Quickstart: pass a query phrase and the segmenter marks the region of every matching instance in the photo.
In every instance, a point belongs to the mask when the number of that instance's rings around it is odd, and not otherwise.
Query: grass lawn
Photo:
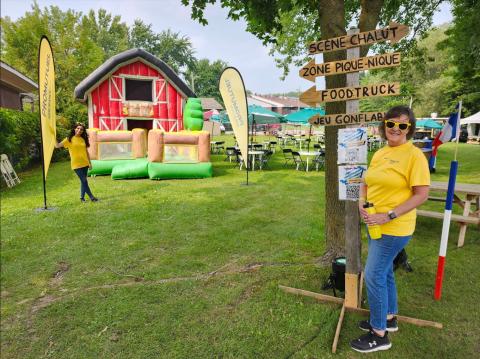
[[[54,163],[49,171],[47,189],[49,206],[59,207],[54,211],[36,213],[43,202],[41,168],[20,174],[22,184],[2,192],[1,213],[1,358],[360,358],[365,355],[351,351],[349,341],[362,334],[355,324],[364,317],[350,313],[346,314],[337,353],[331,355],[331,346],[340,311],[338,307],[287,294],[278,289],[279,284],[319,292],[331,269],[315,265],[324,252],[324,171],[303,172],[282,168],[283,155],[277,150],[269,170],[250,172],[250,186],[243,186],[246,176],[220,155],[213,155],[214,177],[209,179],[153,181],[148,179],[114,181],[108,176],[89,179],[92,189],[101,202],[80,204],[78,192],[79,183],[67,162]],[[414,272],[397,271],[400,314],[444,323],[442,331],[400,323],[400,331],[391,335],[394,347],[386,353],[371,353],[369,357],[407,358],[477,358],[480,351],[480,283],[479,278],[480,230],[469,225],[463,249],[456,249],[458,225],[452,223],[442,300],[437,302],[432,298],[442,222],[434,219],[419,218],[415,235],[407,250]],[[458,182],[480,183],[480,146],[460,144]],[[449,162],[453,157],[454,144],[446,144],[440,148],[436,173],[431,180],[447,181]],[[441,203],[428,203],[423,208],[443,207]]]

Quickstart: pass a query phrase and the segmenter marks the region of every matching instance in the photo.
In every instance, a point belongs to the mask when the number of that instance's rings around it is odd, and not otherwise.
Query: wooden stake
[[[345,310],[346,308],[345,303],[344,303],[341,310],[335,334],[334,339],[332,346],[332,353],[336,353],[337,346],[341,329],[343,322]]]
[[[295,288],[279,285],[279,288],[285,292],[288,293],[305,296],[310,297],[311,297],[320,301],[330,302],[332,303],[339,304],[343,304],[344,300],[343,298],[340,298],[321,294],[313,292]]]

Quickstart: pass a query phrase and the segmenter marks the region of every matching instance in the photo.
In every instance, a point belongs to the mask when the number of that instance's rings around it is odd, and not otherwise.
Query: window
[[[126,79],[125,82],[126,86],[125,93],[125,99],[128,101],[146,101],[151,102],[153,101],[152,94],[152,90],[153,80],[142,80]]]

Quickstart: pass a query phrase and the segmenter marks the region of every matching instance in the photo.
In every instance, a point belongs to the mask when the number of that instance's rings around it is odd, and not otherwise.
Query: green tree
[[[136,19],[130,31],[129,40],[130,47],[141,48],[160,58],[175,70],[184,72],[187,68],[193,68],[195,59],[194,54],[194,50],[189,38],[169,29],[156,34],[152,29],[152,25],[143,23],[140,19]]]
[[[250,0],[219,0],[221,6],[229,9],[228,17],[233,20],[244,18],[247,23],[247,30],[264,42],[273,46],[273,53],[279,55],[278,64],[286,68],[297,57],[305,58],[308,41],[315,39],[326,39],[345,35],[347,26],[353,21],[362,32],[374,29],[377,25],[385,26],[393,19],[400,23],[410,25],[414,30],[414,35],[425,31],[431,24],[431,18],[434,11],[442,1],[400,0],[371,0],[367,1],[347,0],[268,0],[261,1]],[[327,246],[326,257],[332,257],[344,252],[345,230],[345,204],[338,200],[337,144],[337,127],[327,127],[325,131],[326,135],[326,212],[328,216],[325,235]],[[192,18],[203,24],[207,24],[204,14],[207,4],[213,4],[217,0],[181,0],[184,5],[192,7]],[[346,75],[326,76],[326,89],[344,87],[346,83]],[[327,114],[345,112],[345,102],[326,103]],[[324,62],[346,59],[346,51],[337,51],[324,54]],[[361,51],[363,56],[367,53],[368,48],[364,47]]]
[[[218,60],[211,62],[207,59],[201,59],[196,61],[192,69],[188,71],[185,75],[186,80],[189,82],[190,86],[199,97],[213,97],[218,101],[223,103],[219,90],[218,83],[221,73],[228,65],[225,61]]]
[[[452,0],[454,17],[453,25],[446,33],[448,37],[440,46],[441,49],[447,49],[451,57],[452,62],[455,66],[451,73],[455,81],[451,89],[450,97],[452,102],[456,102],[459,97],[463,99],[464,114],[469,115],[480,111],[480,29],[479,25],[480,1],[476,0]]]
[[[391,81],[401,81],[403,97],[381,97],[362,100],[360,104],[362,111],[369,111],[386,110],[394,105],[407,102],[412,98],[413,102],[412,108],[417,117],[428,117],[433,111],[445,116],[453,110],[451,92],[455,87],[453,78],[451,74],[455,67],[449,50],[437,47],[447,38],[446,31],[449,25],[444,25],[426,33],[403,59],[400,67],[371,71],[362,77],[362,84],[370,84]]]

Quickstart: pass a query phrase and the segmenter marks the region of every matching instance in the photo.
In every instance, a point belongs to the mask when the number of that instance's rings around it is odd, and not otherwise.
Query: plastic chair
[[[285,161],[283,167],[285,167],[289,164],[291,163],[294,164],[294,159],[292,155],[292,150],[287,148],[285,148],[281,151],[283,152],[284,160]]]

